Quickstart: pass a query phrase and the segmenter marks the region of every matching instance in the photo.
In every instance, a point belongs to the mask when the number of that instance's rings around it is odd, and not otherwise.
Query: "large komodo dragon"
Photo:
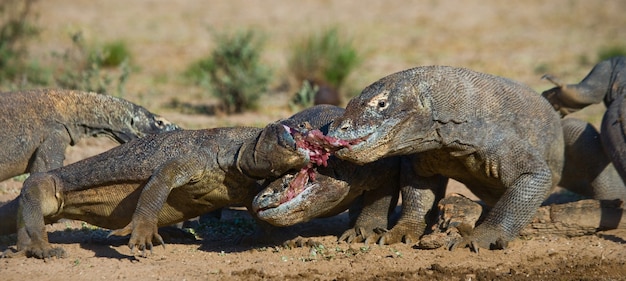
[[[377,241],[380,233],[385,231],[388,214],[389,202],[378,188],[397,194],[398,190],[394,187],[398,182],[393,178],[398,176],[398,157],[384,158],[357,168],[349,162],[333,158],[328,161],[328,167],[318,167],[313,181],[302,178],[302,174],[288,174],[272,182],[256,196],[252,206],[259,218],[278,226],[287,226],[308,221],[315,218],[328,216],[347,209],[357,196],[365,192],[370,198],[364,202],[363,210],[354,227],[345,232],[339,239],[349,242],[358,241]],[[558,185],[587,197],[600,200],[605,199],[626,198],[626,188],[621,179],[602,150],[598,132],[592,125],[584,121],[572,118],[562,120],[565,145],[565,154],[562,178]],[[403,171],[401,184],[411,183],[412,176]],[[407,157],[402,157],[400,166],[406,169]],[[383,237],[377,242],[383,244],[387,242]],[[395,200],[390,203],[394,206]],[[412,237],[406,237],[408,241]]]
[[[435,208],[438,199],[443,196],[448,178],[453,178],[463,183],[476,195],[492,208],[483,222],[464,238],[453,242],[451,248],[469,245],[475,252],[480,248],[504,248],[532,218],[542,202],[559,181],[563,163],[563,134],[559,117],[546,100],[529,88],[511,80],[466,69],[443,66],[427,66],[406,70],[383,78],[364,89],[362,93],[350,101],[343,116],[335,119],[329,130],[329,136],[345,140],[364,140],[349,149],[344,148],[336,152],[337,157],[362,164],[372,162],[384,157],[413,154],[413,169],[419,177],[413,185],[402,186],[403,212],[397,224],[382,237],[389,243],[394,243],[406,236],[419,237],[424,233],[427,213]]]
[[[111,235],[130,235],[129,248],[139,248],[144,255],[146,250],[152,250],[152,240],[163,243],[156,227],[173,224],[225,206],[242,203],[249,206],[258,189],[256,181],[270,177],[276,177],[290,170],[303,168],[311,161],[322,163],[328,158],[329,152],[315,150],[321,146],[314,143],[328,140],[323,136],[302,135],[296,130],[277,122],[262,128],[242,127],[199,130],[182,130],[152,135],[137,139],[90,158],[44,173],[33,173],[26,181],[19,197],[0,208],[0,234],[18,232],[17,251],[40,258],[61,257],[65,255],[64,249],[49,244],[44,225],[63,218],[81,220],[96,226],[112,229]],[[313,125],[317,119],[311,116]],[[309,117],[305,111],[301,116]]]
[[[352,207],[357,207],[351,210],[352,219],[351,228],[342,234],[339,240],[354,241],[371,239],[376,237],[374,230],[388,228],[390,211],[396,206],[401,181],[400,176],[401,161],[406,161],[400,157],[392,157],[366,164],[361,166],[332,156],[325,165],[318,165],[311,163],[308,168],[292,173],[288,173],[268,184],[255,198],[252,204],[253,210],[257,217],[275,226],[289,226],[316,218],[333,216]],[[333,119],[342,115],[345,110],[339,107],[328,105],[319,105],[312,108],[328,112],[324,115],[323,126],[319,127],[320,132],[326,134],[329,126]],[[302,121],[292,117],[285,124],[295,128],[308,129]]]
[[[33,90],[28,91],[0,93],[1,102],[0,107],[0,127],[3,128],[0,143],[3,149],[0,153],[0,181],[25,173],[43,172],[63,166],[66,146],[76,144],[81,138],[93,136],[107,136],[120,143],[149,134],[175,130],[177,126],[139,106],[125,100],[102,94],[67,90]]]
[[[607,108],[602,121],[600,132],[604,149],[622,178],[626,182],[626,122],[622,122],[626,117],[626,57],[614,57],[597,64],[584,79],[577,84],[566,85],[557,81],[554,77],[549,75],[543,76],[558,86],[541,93],[563,116],[581,109],[592,104],[603,102]]]

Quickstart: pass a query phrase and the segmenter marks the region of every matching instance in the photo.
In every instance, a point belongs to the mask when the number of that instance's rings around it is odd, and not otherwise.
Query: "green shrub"
[[[38,28],[30,23],[30,9],[35,0],[6,0],[0,2],[0,83],[4,85],[8,83],[10,88],[17,88],[32,84],[39,85],[46,85],[49,81],[49,72],[45,69],[39,66],[37,62],[29,61],[28,59],[27,46],[28,40],[37,37],[39,33]]]
[[[215,36],[217,43],[216,48],[209,57],[199,60],[191,64],[184,74],[197,84],[207,88],[212,94],[220,100],[223,110],[227,113],[239,113],[249,109],[255,109],[258,105],[258,101],[267,89],[271,74],[268,68],[261,65],[260,60],[262,41],[252,30],[233,33],[232,35],[226,34],[220,34]]]
[[[102,48],[101,54],[102,58],[102,66],[107,67],[117,67],[122,65],[125,61],[130,60],[130,52],[125,42],[121,41],[110,42],[105,44]]]
[[[317,85],[312,85],[308,80],[304,80],[300,89],[292,98],[289,102],[289,105],[292,111],[298,111],[298,110],[310,107],[314,105],[314,98],[316,93],[319,89]]]
[[[598,55],[599,61],[602,61],[608,59],[612,57],[621,56],[626,56],[626,46],[622,45],[615,45],[611,46],[602,48],[598,51]]]
[[[62,88],[89,91],[113,95],[121,97],[125,95],[124,87],[130,74],[130,66],[128,62],[128,55],[119,63],[108,62],[110,66],[117,65],[117,69],[108,70],[103,68],[107,65],[106,61],[110,56],[106,48],[95,47],[91,49],[87,47],[81,32],[71,35],[73,46],[61,54],[52,54],[62,60],[61,67],[54,76],[55,81],[58,86]]]
[[[320,33],[310,35],[303,40],[294,45],[288,64],[289,69],[299,81],[310,81],[315,84],[324,84],[329,85],[337,89],[341,87],[347,77],[351,72],[360,62],[360,57],[350,40],[342,39],[339,34],[337,28],[329,28]]]

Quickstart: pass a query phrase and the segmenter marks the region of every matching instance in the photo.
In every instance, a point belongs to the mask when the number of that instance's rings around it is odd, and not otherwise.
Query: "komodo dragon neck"
[[[50,101],[50,105],[53,109],[58,114],[59,122],[64,125],[71,138],[71,145],[77,143],[81,138],[89,136],[102,135],[108,136],[115,140],[110,134],[111,128],[120,127],[131,122],[132,114],[135,105],[127,101],[103,94],[93,93],[81,93],[73,91],[49,91],[48,94]]]

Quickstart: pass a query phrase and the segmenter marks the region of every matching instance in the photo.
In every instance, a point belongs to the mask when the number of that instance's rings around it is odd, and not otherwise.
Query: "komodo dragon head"
[[[334,206],[345,197],[349,190],[349,186],[345,182],[320,174],[316,170],[318,166],[326,166],[332,152],[345,147],[349,147],[358,142],[348,142],[328,137],[324,135],[333,119],[343,114],[344,108],[328,105],[318,105],[302,111],[278,123],[285,126],[293,137],[297,147],[308,154],[309,160],[306,166],[297,171],[291,172],[272,182],[260,193],[256,197],[253,204],[254,211],[263,219],[275,225],[282,226],[290,225],[316,217]],[[310,202],[315,202],[316,208],[308,208],[307,206],[314,205]]]
[[[290,123],[283,120],[278,122],[271,123],[264,128],[255,143],[253,153],[242,153],[245,159],[241,160],[239,165],[247,171],[249,175],[261,177],[265,178],[268,171],[273,175],[277,177],[283,175],[284,173],[298,169],[308,177],[314,175],[314,165],[326,165],[331,153],[341,148],[347,147],[356,142],[344,141],[325,136],[319,129],[292,127],[283,123]]]
[[[252,207],[254,212],[259,218],[276,226],[288,226],[307,221],[320,216],[341,202],[350,191],[350,187],[346,182],[327,176],[319,174],[314,174],[315,180],[310,180],[309,170],[303,169],[295,174],[288,174],[272,182],[265,188],[255,196]]]
[[[310,160],[308,164],[297,172],[286,174],[270,183],[253,199],[253,211],[262,219],[276,226],[287,226],[306,221],[320,216],[343,200],[350,191],[350,187],[347,182],[317,173],[317,167],[322,166],[326,167],[332,153],[343,148],[349,148],[360,141],[349,142],[326,136],[318,129],[296,133],[297,146],[309,152]]]
[[[430,93],[430,86],[415,70],[409,69],[383,78],[364,89],[360,95],[352,99],[347,106],[345,113],[331,124],[328,136],[346,140],[362,140],[359,144],[352,146],[350,150],[344,149],[337,151],[336,156],[360,164],[368,163],[387,156],[416,153],[427,149],[431,146],[436,144],[433,139],[433,131],[434,120],[431,108]]]
[[[77,110],[77,112],[83,112],[76,121],[78,126],[81,127],[85,135],[96,136],[104,136],[109,137],[119,143],[124,143],[136,138],[147,135],[180,129],[179,127],[162,117],[152,113],[143,107],[122,99],[110,96],[100,94],[88,93],[96,97],[92,99],[84,98],[83,103],[77,106],[89,106],[89,109]]]

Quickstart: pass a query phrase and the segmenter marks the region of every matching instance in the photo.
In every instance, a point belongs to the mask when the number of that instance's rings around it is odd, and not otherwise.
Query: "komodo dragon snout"
[[[346,108],[345,114],[334,121],[329,131],[329,136],[341,139],[361,140],[360,144],[352,146],[351,150],[343,149],[336,153],[337,157],[361,164],[372,162],[384,156],[403,155],[420,152],[413,149],[418,144],[426,150],[431,147],[434,118],[430,108],[430,102],[417,94],[426,91],[429,85],[415,85],[410,81],[402,81],[389,76],[363,90],[360,96],[351,100]]]
[[[127,116],[114,120],[110,120],[113,122],[120,122],[121,124],[106,129],[98,130],[94,130],[93,136],[102,135],[110,137],[119,143],[125,143],[133,139],[150,134],[172,131],[180,129],[180,127],[161,116],[152,113],[146,109],[140,106],[133,106],[130,110],[123,113]]]

